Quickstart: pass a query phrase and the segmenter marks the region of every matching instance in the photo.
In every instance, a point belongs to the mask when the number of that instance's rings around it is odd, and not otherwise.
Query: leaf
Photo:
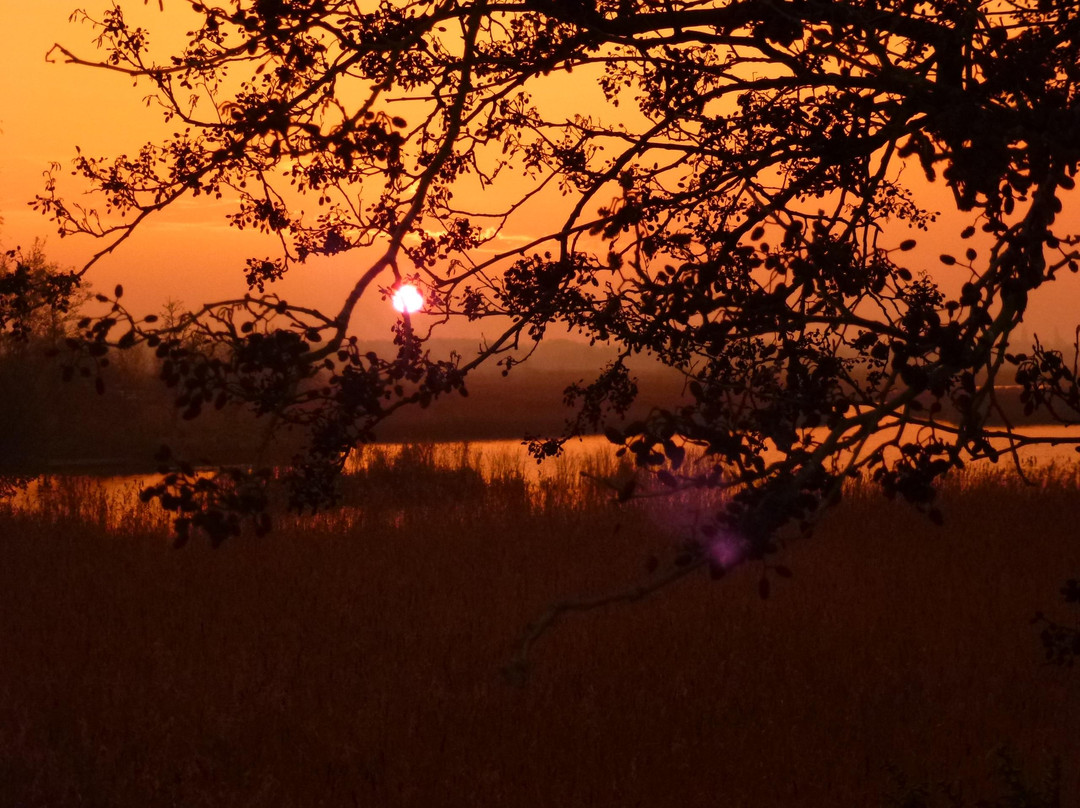
[[[665,441],[664,446],[665,453],[673,468],[677,470],[681,466],[685,459],[685,448],[671,441]]]
[[[189,541],[190,533],[191,519],[188,517],[177,517],[174,521],[175,538],[173,544],[174,549],[181,549]]]
[[[122,284],[117,284],[114,291],[115,298],[118,299],[122,297],[124,292]]]
[[[899,249],[902,251],[909,251],[915,248],[918,242],[914,239],[908,239],[900,242]]]

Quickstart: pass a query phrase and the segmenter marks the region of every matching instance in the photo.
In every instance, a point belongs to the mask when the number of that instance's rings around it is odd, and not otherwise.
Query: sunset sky
[[[45,237],[46,254],[63,266],[80,265],[102,246],[88,238],[59,239],[49,221],[26,205],[43,186],[42,173],[53,162],[60,163],[61,190],[74,199],[83,189],[68,171],[77,145],[90,155],[110,156],[136,149],[146,141],[168,131],[159,110],[144,103],[148,85],[133,86],[129,77],[46,60],[46,54],[55,41],[88,58],[94,55],[91,29],[86,23],[68,22],[77,0],[38,0],[31,4],[0,0],[0,218],[0,241],[5,247],[28,246],[38,237]],[[117,282],[125,283],[127,301],[138,310],[155,311],[169,298],[191,305],[244,293],[242,268],[245,257],[275,255],[275,242],[253,233],[236,233],[223,220],[229,205],[201,199],[186,200],[155,220],[90,272],[89,279],[96,288],[109,289]],[[365,265],[364,256],[355,252],[311,263],[271,289],[287,298],[294,296],[331,310]],[[1080,280],[1071,276],[1044,288],[1031,304],[1026,330],[1056,341],[1068,339],[1080,317]],[[191,18],[178,2],[166,0],[163,14],[154,3],[130,2],[122,4],[129,19],[143,23],[151,30],[153,50],[160,58],[181,41]],[[371,301],[357,322],[363,336],[383,337],[396,315],[387,301]],[[575,80],[559,79],[544,101],[570,110],[586,102],[587,87]],[[937,271],[936,256],[951,246],[923,236],[919,253],[928,268]],[[957,217],[945,217],[942,238],[963,226]],[[109,4],[94,0],[81,5],[94,17]],[[940,210],[950,210],[950,200],[942,194]]]
[[[54,41],[89,59],[94,55],[90,25],[68,21],[76,0],[41,0],[32,4],[0,0],[0,218],[0,242],[7,248],[31,245],[36,237],[44,237],[47,256],[64,266],[80,266],[103,245],[89,237],[59,238],[52,223],[26,205],[43,187],[42,175],[52,162],[60,163],[62,187],[73,200],[83,189],[69,171],[77,145],[87,154],[110,157],[139,148],[144,142],[171,130],[163,121],[159,110],[144,103],[148,85],[133,86],[129,77],[45,59]],[[96,288],[111,289],[118,282],[125,284],[125,301],[137,310],[156,311],[168,299],[180,300],[189,306],[244,293],[243,266],[245,257],[275,255],[275,241],[251,232],[239,233],[227,225],[224,217],[231,207],[202,198],[183,200],[94,267],[87,277]],[[365,257],[356,253],[308,263],[299,273],[273,286],[272,291],[334,310],[362,267]],[[178,3],[166,3],[166,12],[138,2],[123,4],[129,21],[144,21],[151,30],[155,54],[164,55],[167,42],[181,43],[190,19]],[[357,329],[366,336],[387,337],[396,314],[388,302],[372,301]],[[80,5],[94,16],[108,5],[96,0]]]

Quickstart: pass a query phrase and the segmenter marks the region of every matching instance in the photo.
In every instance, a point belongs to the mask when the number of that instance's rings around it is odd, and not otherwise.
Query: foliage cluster
[[[646,470],[663,469],[672,488],[718,486],[733,493],[709,529],[743,534],[757,556],[772,552],[774,531],[793,521],[808,523],[839,494],[847,475],[863,475],[935,517],[935,483],[947,472],[1036,438],[987,426],[1011,367],[1029,405],[1051,405],[1063,421],[1077,416],[1076,368],[1053,349],[1009,346],[1031,295],[1064,270],[1077,271],[1077,236],[1062,215],[1080,160],[1078,98],[1080,15],[1069,0],[1031,0],[925,3],[908,0],[711,0],[556,2],[552,0],[385,0],[368,8],[336,0],[239,0],[228,7],[193,2],[188,44],[167,59],[154,56],[149,32],[128,23],[120,6],[88,20],[97,30],[98,62],[56,45],[65,60],[123,73],[148,86],[176,133],[129,156],[77,156],[73,169],[93,194],[87,207],[65,202],[54,173],[36,203],[64,234],[89,233],[107,240],[84,271],[157,213],[187,196],[229,200],[231,224],[277,235],[281,254],[250,259],[244,269],[252,294],[196,309],[183,322],[202,338],[197,346],[181,344],[174,329],[127,312],[116,293],[110,313],[86,324],[71,352],[91,364],[110,350],[144,343],[156,351],[185,416],[238,401],[309,436],[285,483],[294,509],[323,507],[350,450],[399,408],[461,393],[477,365],[495,360],[508,371],[555,325],[619,346],[619,357],[592,382],[567,392],[580,407],[571,435],[626,409],[637,393],[625,359],[647,352],[684,375],[691,399],[612,434]],[[496,330],[476,355],[434,358],[409,317],[399,322],[391,355],[364,351],[349,331],[360,301],[407,278],[424,286],[435,324],[457,318],[485,321]],[[323,312],[269,294],[265,288],[307,258],[375,250],[337,311]],[[262,484],[225,475],[184,493],[164,484],[156,493],[181,519],[225,538],[240,529],[228,512],[236,487]],[[933,228],[937,213],[925,186],[936,181],[963,226],[934,258],[909,235]],[[570,73],[600,88],[600,103],[566,114],[552,100]],[[689,475],[678,464],[685,443],[702,447],[714,461],[708,474]],[[535,442],[538,455],[556,453],[563,437]],[[524,221],[531,240],[505,246]],[[698,564],[707,563],[708,533],[702,533]]]

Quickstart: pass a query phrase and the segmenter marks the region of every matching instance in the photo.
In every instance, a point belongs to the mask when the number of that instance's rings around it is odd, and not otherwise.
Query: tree
[[[1022,353],[1009,346],[1032,292],[1077,264],[1078,235],[1060,223],[1080,158],[1080,15],[1070,0],[437,0],[384,0],[366,5],[340,0],[235,0],[225,6],[188,1],[197,23],[184,50],[163,62],[150,58],[147,31],[129,25],[115,5],[97,20],[99,60],[54,48],[66,61],[125,73],[148,85],[178,133],[129,157],[76,157],[75,169],[100,201],[99,210],[65,203],[51,178],[36,202],[64,234],[89,233],[105,241],[84,272],[155,214],[185,196],[234,199],[233,225],[276,234],[281,254],[246,262],[250,295],[193,310],[183,328],[201,333],[198,350],[180,343],[175,330],[125,310],[117,288],[110,311],[86,324],[72,351],[92,358],[143,342],[154,348],[186,418],[234,402],[307,430],[308,444],[285,478],[292,508],[325,506],[347,452],[399,408],[466,391],[467,374],[482,362],[500,362],[508,372],[554,324],[621,347],[618,359],[566,394],[578,407],[567,434],[602,428],[608,415],[625,411],[637,391],[625,359],[646,352],[686,375],[688,401],[610,434],[660,486],[724,489],[727,502],[689,538],[680,570],[725,567],[774,552],[779,528],[811,520],[840,495],[844,478],[862,475],[938,519],[934,484],[950,470],[1042,440],[1013,427],[994,390],[1014,372],[1027,411],[1042,406],[1067,423],[1080,411],[1075,364],[1041,343]],[[491,320],[501,329],[475,356],[434,359],[407,315],[395,330],[396,355],[367,354],[349,332],[357,302],[408,280],[421,284],[435,319]],[[146,493],[176,512],[180,535],[197,525],[219,542],[251,516],[265,530],[269,476],[238,470],[200,481],[181,467]],[[336,312],[281,301],[265,287],[309,258],[379,247]],[[939,257],[929,261],[910,233],[930,230],[936,217],[926,185],[936,180],[949,192],[952,219],[965,222]],[[567,73],[601,89],[609,105],[565,114],[551,94]],[[533,239],[502,250],[499,234],[527,220]],[[532,444],[538,457],[559,452],[564,436]],[[688,446],[704,451],[702,464],[682,465]]]
[[[5,426],[0,442],[0,499],[6,498],[26,488],[33,477],[25,472],[25,467],[33,461],[48,436],[40,421],[44,401],[49,397],[43,364],[40,360],[44,352],[54,347],[73,327],[74,313],[81,301],[78,278],[73,272],[61,270],[47,260],[41,244],[36,242],[28,251],[13,249],[0,252],[0,420]]]
[[[46,258],[42,243],[36,242],[29,251],[13,249],[0,252],[0,358],[24,351],[33,340],[52,344],[67,335],[73,323],[74,313],[84,299],[79,290],[80,280],[75,272],[61,270]]]

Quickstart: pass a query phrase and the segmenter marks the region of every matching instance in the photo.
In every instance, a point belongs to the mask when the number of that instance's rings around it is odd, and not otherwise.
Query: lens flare
[[[711,562],[726,571],[740,564],[746,557],[750,548],[748,542],[730,536],[722,535],[709,543],[707,548]]]
[[[395,291],[392,297],[392,304],[395,310],[402,313],[411,314],[421,309],[424,302],[423,297],[417,288],[410,284],[404,284]]]

